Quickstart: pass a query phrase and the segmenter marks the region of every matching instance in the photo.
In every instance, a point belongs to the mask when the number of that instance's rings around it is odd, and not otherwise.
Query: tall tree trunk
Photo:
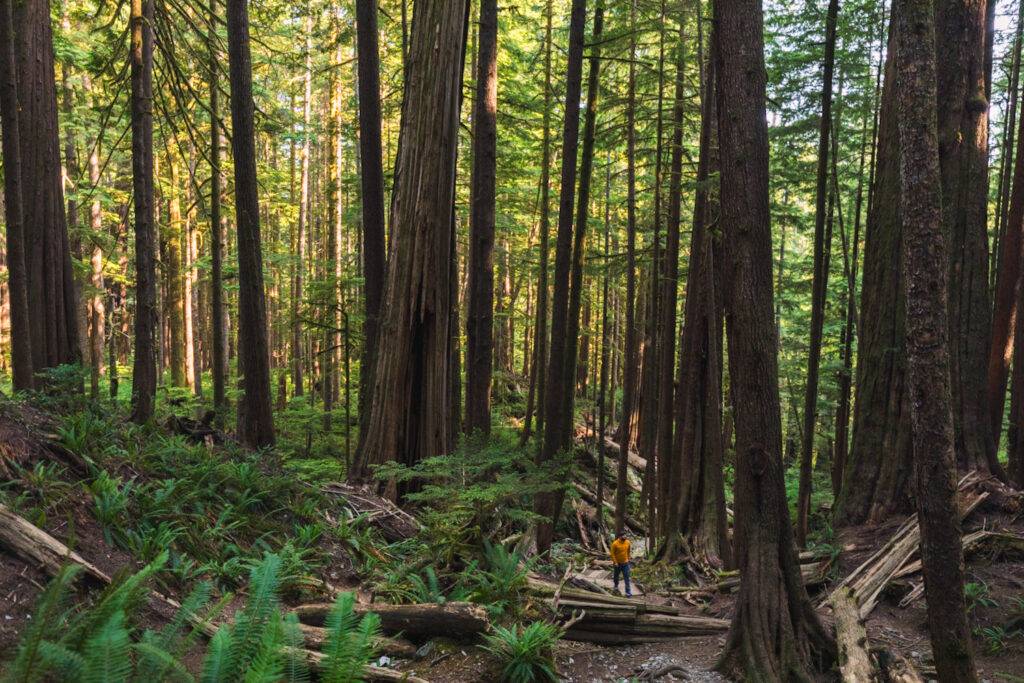
[[[803,440],[801,454],[796,531],[797,543],[801,548],[806,545],[809,519],[815,429],[817,416],[818,384],[828,274],[825,253],[828,246],[825,242],[826,198],[828,192],[829,162],[833,77],[836,40],[836,26],[839,9],[839,0],[829,0],[825,26],[825,44],[816,178],[814,252],[811,311],[811,323],[803,417]]]
[[[379,318],[385,283],[385,228],[383,162],[382,157],[377,12],[377,0],[356,0],[356,14],[359,121],[359,147],[362,219],[362,252],[365,306],[363,329],[364,342],[360,366],[359,391],[360,444],[365,434],[369,412],[368,394],[374,383]]]
[[[1009,205],[1001,230],[1002,235],[999,246],[999,258],[993,304],[991,343],[988,358],[987,383],[987,397],[989,405],[990,430],[995,447],[999,443],[1004,415],[1006,386],[1014,344],[1014,332],[1018,309],[1022,251],[1024,243],[1024,116],[1021,116],[1016,136],[1016,152],[1014,159],[1011,187],[1009,191]]]
[[[996,457],[986,391],[986,362],[990,350],[991,312],[988,285],[988,101],[986,95],[986,0],[935,0],[937,54],[937,106],[940,168],[942,176],[943,227],[949,246],[949,350],[951,362],[955,449],[960,470],[980,469],[1005,479],[1005,474]]]
[[[676,431],[673,452],[679,454],[679,467],[671,487],[674,493],[665,548],[669,557],[677,555],[679,534],[686,538],[689,554],[728,566],[731,562],[727,528],[723,471],[721,370],[720,355],[722,329],[721,300],[717,285],[720,258],[711,227],[718,223],[719,208],[709,183],[718,171],[714,63],[704,65],[702,53],[699,57],[703,73],[701,93],[702,117],[695,201],[683,325],[679,346],[679,387],[675,400]],[[715,37],[711,35],[712,52]]]
[[[667,537],[671,532],[668,525],[671,514],[670,501],[678,501],[677,491],[672,491],[673,483],[680,481],[678,475],[680,465],[672,448],[675,386],[674,381],[679,255],[681,210],[684,108],[685,95],[685,16],[680,7],[678,37],[670,169],[668,220],[666,226],[665,245],[659,274],[661,286],[658,298],[659,309],[658,370],[660,375],[658,386],[656,450],[659,458],[658,477],[658,490],[661,503],[656,527],[660,534]]]
[[[306,258],[307,232],[311,232],[309,226],[310,170],[310,153],[311,137],[310,133],[312,64],[311,43],[310,34],[312,27],[311,17],[307,14],[304,20],[305,48],[305,68],[303,81],[302,136],[300,151],[300,186],[297,224],[294,256],[295,262],[291,296],[291,338],[290,361],[294,396],[299,397],[304,396],[304,357],[301,312],[304,283],[304,271],[307,267]]]
[[[579,124],[579,104],[582,87],[582,65],[585,36],[586,0],[572,0],[569,33],[569,46],[566,79],[565,113],[563,127],[562,164],[552,303],[552,330],[566,330],[569,313],[569,283],[572,254],[573,230],[573,202],[575,193]],[[566,335],[558,333],[551,336],[544,404],[546,426],[542,446],[537,458],[538,465],[551,466],[560,453],[564,449],[567,438],[565,432],[565,392],[573,390],[565,384]],[[556,491],[536,494],[534,505],[535,512],[544,518],[537,526],[537,548],[540,553],[545,553],[550,549],[554,528],[560,508],[561,494]]]
[[[156,240],[154,218],[154,181],[152,132],[153,0],[132,0],[130,24],[131,40],[132,162],[135,231],[136,303],[134,326],[135,342],[132,381],[132,419],[138,423],[145,423],[153,417],[157,377],[156,355],[157,299],[157,287],[155,261]]]
[[[537,432],[541,431],[543,424],[543,401],[546,383],[548,329],[547,325],[548,309],[548,274],[550,227],[550,176],[551,154],[551,107],[552,95],[551,78],[553,2],[547,0],[546,10],[545,51],[545,80],[542,141],[542,162],[540,186],[540,260],[538,270],[536,324],[534,339],[533,375],[528,400],[522,441],[524,445],[531,432],[531,419],[536,411]]]
[[[227,0],[227,17],[232,124],[232,144],[235,174],[237,247],[239,266],[239,367],[243,382],[244,396],[239,405],[239,434],[246,445],[257,448],[273,445],[275,440],[271,399],[265,299],[263,278],[255,152],[254,109],[247,0]]]
[[[186,354],[186,343],[184,321],[184,253],[183,227],[179,190],[181,183],[177,159],[171,158],[169,162],[168,224],[163,232],[164,240],[164,263],[166,275],[166,295],[164,299],[164,310],[169,332],[169,349],[171,385],[175,387],[187,387]]]
[[[362,480],[370,476],[370,467],[393,459],[411,465],[423,458],[448,452],[453,444],[453,346],[452,309],[457,306],[454,286],[454,198],[462,63],[465,43],[466,0],[423,0],[416,9],[401,130],[392,218],[392,233],[377,360],[365,439],[349,477]],[[386,492],[393,497],[398,493],[393,482]]]
[[[622,531],[625,521],[629,448],[632,440],[632,408],[635,402],[637,375],[637,344],[635,303],[636,297],[636,236],[637,230],[636,207],[636,61],[637,43],[636,28],[637,0],[630,0],[630,55],[627,106],[627,227],[625,343],[623,393],[623,416],[618,436],[620,448],[616,474],[615,513],[614,527],[617,534]]]
[[[597,0],[591,41],[593,45],[589,62],[588,82],[580,167],[570,283],[569,308],[566,329],[566,349],[563,364],[563,378],[565,389],[563,400],[562,448],[570,449],[573,432],[574,403],[581,346],[585,365],[589,347],[580,343],[581,335],[586,342],[586,333],[581,334],[581,324],[580,315],[584,288],[583,277],[593,164],[600,79],[601,40],[603,30],[604,0]],[[586,330],[589,323],[589,306],[583,324],[582,330]]]
[[[226,403],[225,391],[228,371],[227,366],[228,344],[223,290],[224,228],[221,216],[222,196],[220,111],[219,102],[219,75],[220,61],[217,53],[215,36],[208,36],[210,86],[210,161],[211,185],[210,220],[211,244],[211,274],[210,278],[212,334],[212,376],[214,409],[220,421],[223,417]],[[210,0],[210,26],[214,28],[217,24],[217,0]]]
[[[772,258],[768,186],[768,153],[762,8],[760,0],[734,0],[714,3],[715,29],[719,37],[715,50],[721,172],[721,224],[725,226],[730,253],[725,274],[730,378],[733,404],[743,408],[736,412],[736,476],[735,499],[737,559],[741,580],[735,613],[719,669],[755,680],[809,680],[813,670],[827,670],[835,656],[835,645],[821,624],[803,588],[785,494],[780,446],[782,439],[778,384],[777,347],[772,296]]]
[[[18,92],[22,206],[31,345],[34,372],[79,360],[79,349],[77,340],[78,308],[72,269],[61,177],[61,161],[57,109],[54,54],[49,1],[43,0],[25,0],[13,3],[13,28]]]
[[[93,232],[92,247],[90,257],[90,282],[92,289],[91,299],[89,307],[90,322],[89,337],[90,363],[90,397],[94,400],[99,400],[100,380],[104,363],[104,341],[106,333],[106,321],[103,243],[98,237],[103,228],[102,206],[98,195],[93,198],[90,208],[90,227]],[[99,157],[99,140],[94,143],[89,156],[89,181],[94,193],[101,180]]]
[[[943,76],[936,77],[936,14],[932,0],[897,0],[894,5],[897,56],[896,77],[900,146],[900,173],[904,191],[901,212],[903,240],[902,244],[907,320],[906,336],[913,447],[918,495],[918,515],[922,536],[921,551],[933,654],[939,680],[970,683],[977,680],[972,657],[972,647],[963,594],[964,570],[956,496],[956,456],[954,448],[954,410],[950,384],[952,363],[947,345],[948,330],[947,281],[949,273],[943,224],[948,222],[948,210],[943,209],[943,184],[940,157],[943,144],[942,113],[936,111],[936,92],[943,93]],[[984,96],[984,73],[978,60],[978,96]],[[979,28],[983,34],[984,4],[978,3]]]
[[[4,167],[4,203],[6,222],[6,262],[8,273],[11,324],[10,329],[13,388],[18,391],[31,390],[34,385],[33,361],[25,254],[25,230],[21,176],[22,172],[20,130],[18,117],[19,101],[17,69],[16,65],[12,0],[1,0],[0,5],[0,106],[0,129]]]
[[[497,84],[497,0],[481,0],[480,8],[474,116],[473,156],[471,199],[469,276],[467,316],[465,415],[465,431],[470,434],[477,432],[486,435],[490,433],[494,306],[493,298],[494,280],[495,203]]]

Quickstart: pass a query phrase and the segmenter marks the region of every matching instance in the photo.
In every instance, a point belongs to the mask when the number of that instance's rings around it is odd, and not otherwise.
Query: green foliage
[[[968,612],[973,612],[979,607],[995,607],[998,603],[990,597],[990,589],[986,582],[980,580],[976,582],[967,582],[964,587],[964,593]]]
[[[518,446],[516,435],[509,431],[498,431],[488,443],[482,445],[471,439],[463,441],[452,454],[427,458],[411,468],[394,462],[380,466],[375,473],[378,478],[402,483],[415,481],[419,489],[406,496],[409,502],[422,504],[421,519],[425,527],[424,542],[440,554],[434,558],[438,565],[449,566],[457,557],[470,555],[487,538],[498,537],[522,529],[535,518],[531,502],[536,494],[558,489],[566,479],[553,478],[550,472],[534,465],[532,452]]]
[[[146,630],[137,639],[133,619],[142,609],[152,577],[163,565],[167,554],[162,554],[144,569],[111,585],[94,603],[76,610],[67,607],[78,568],[64,568],[41,595],[14,658],[0,679],[5,683],[28,683],[57,679],[99,683],[177,681],[194,680],[182,660],[199,642],[200,624],[213,621],[227,603],[226,599],[210,608],[211,586],[202,582],[184,601],[171,620],[158,631]],[[210,641],[202,667],[201,681],[212,683],[278,683],[303,683],[310,679],[301,630],[295,614],[281,615],[278,594],[282,562],[272,553],[250,571],[249,598],[233,623],[221,625]],[[327,639],[319,678],[339,683],[360,682],[367,663],[373,658],[380,633],[379,617],[370,613],[360,618],[353,613],[354,596],[348,593],[339,597],[327,620]]]
[[[500,680],[506,683],[524,683],[547,682],[555,683],[558,679],[553,654],[553,648],[562,634],[557,626],[544,622],[535,622],[525,627],[515,626],[508,628],[495,625],[493,633],[485,635],[483,649],[491,653],[498,661],[501,667]]]
[[[527,578],[532,564],[516,553],[508,551],[504,546],[484,541],[484,554],[485,562],[482,568],[471,565],[464,573],[472,587],[470,593],[470,599],[484,606],[493,618],[517,610],[521,604],[521,596],[527,585]]]

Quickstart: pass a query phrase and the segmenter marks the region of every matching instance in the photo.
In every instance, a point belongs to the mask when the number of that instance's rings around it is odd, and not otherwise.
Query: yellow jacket
[[[610,549],[611,557],[614,564],[619,565],[628,563],[630,560],[630,542],[626,539],[615,539],[612,543]]]

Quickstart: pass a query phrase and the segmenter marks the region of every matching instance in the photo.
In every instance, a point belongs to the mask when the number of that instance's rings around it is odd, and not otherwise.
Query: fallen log
[[[895,576],[920,550],[920,529],[916,514],[908,518],[885,544],[839,583],[835,590],[851,588],[860,610],[861,617],[865,617],[874,609],[883,590]],[[990,495],[984,491],[979,492],[971,490],[980,480],[977,471],[972,471],[963,476],[958,484],[958,504],[961,522]],[[819,603],[819,607],[825,606],[829,600],[828,596]]]
[[[821,561],[803,564],[800,567],[804,585],[807,586],[812,586],[824,583],[827,577],[828,571],[831,566],[831,560],[821,560]],[[719,592],[730,592],[738,588],[740,583],[740,575],[726,577],[715,584],[715,589]]]
[[[617,466],[618,454],[616,449],[615,454],[609,457],[608,450],[605,449],[606,456],[603,460],[605,472],[605,480],[610,488],[614,489],[617,484]],[[632,492],[639,493],[642,491],[642,483],[639,476],[636,472],[636,468],[627,468],[627,485]],[[582,454],[587,464],[594,468],[596,472],[599,465],[599,460],[589,448],[579,448],[578,452]]]
[[[854,683],[865,682],[875,680],[876,672],[868,650],[867,633],[852,589],[846,588],[833,592],[830,598],[835,624],[838,660],[843,681]]]
[[[627,514],[624,519],[625,526],[635,533],[644,536],[648,535],[646,527],[629,515]],[[597,506],[597,496],[578,482],[573,482],[574,487],[582,498],[588,503],[594,506]],[[614,513],[614,505],[607,500],[603,500],[603,506]]]
[[[417,646],[404,638],[396,638],[381,636],[375,642],[378,652],[396,657],[410,658],[417,652]],[[325,628],[300,623],[299,628],[303,634],[305,643],[308,648],[321,651],[327,641],[328,633]]]
[[[713,635],[727,631],[730,623],[728,620],[703,617],[657,615],[639,615],[631,622],[625,622],[618,618],[610,619],[585,613],[567,632],[562,638],[569,640],[602,644],[655,642],[667,639]]]
[[[100,585],[110,584],[112,578],[49,534],[21,517],[0,503],[0,545],[7,548],[20,558],[36,563],[48,575],[55,576],[63,566],[70,562],[82,567],[87,578]]]
[[[398,605],[374,603],[374,604],[355,604],[352,611],[359,616],[373,611],[380,618],[382,630],[388,633],[399,633],[411,637],[430,637],[441,635],[454,639],[471,639],[486,629],[489,624],[486,612],[479,606],[463,602],[452,602],[443,604],[424,603],[420,604]],[[294,610],[301,623],[313,626],[322,626],[333,605],[329,603],[314,603],[298,606]]]
[[[420,523],[412,516],[390,501],[375,494],[368,489],[340,482],[324,484],[320,489],[325,493],[337,496],[345,500],[346,504],[357,514],[366,514],[369,522],[375,525],[390,543],[408,539],[416,535],[421,529]]]
[[[678,615],[682,612],[679,608],[667,605],[658,605],[635,598],[630,598],[594,592],[563,585],[559,591],[557,585],[532,575],[527,577],[527,585],[530,591],[541,597],[553,597],[558,591],[559,605],[566,604],[581,603],[608,606],[618,606],[635,609],[640,613]]]
[[[364,674],[369,681],[391,682],[420,683],[430,683],[429,681],[415,676],[410,673],[386,668],[373,665],[366,665],[364,668]],[[318,670],[322,667],[322,664],[325,657],[322,653],[310,650],[304,650],[307,661],[311,668]]]
[[[641,472],[646,470],[647,464],[646,459],[642,457],[635,451],[630,449],[628,453],[627,463]],[[607,457],[618,459],[618,456],[621,451],[619,444],[614,441],[609,437],[605,437],[603,443]]]

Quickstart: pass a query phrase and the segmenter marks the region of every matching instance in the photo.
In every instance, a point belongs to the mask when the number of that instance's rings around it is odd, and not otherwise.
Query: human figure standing
[[[611,558],[614,566],[613,575],[614,590],[618,591],[620,575],[624,578],[626,597],[632,597],[630,577],[630,543],[624,531],[620,531],[616,536],[611,545],[610,550]]]

